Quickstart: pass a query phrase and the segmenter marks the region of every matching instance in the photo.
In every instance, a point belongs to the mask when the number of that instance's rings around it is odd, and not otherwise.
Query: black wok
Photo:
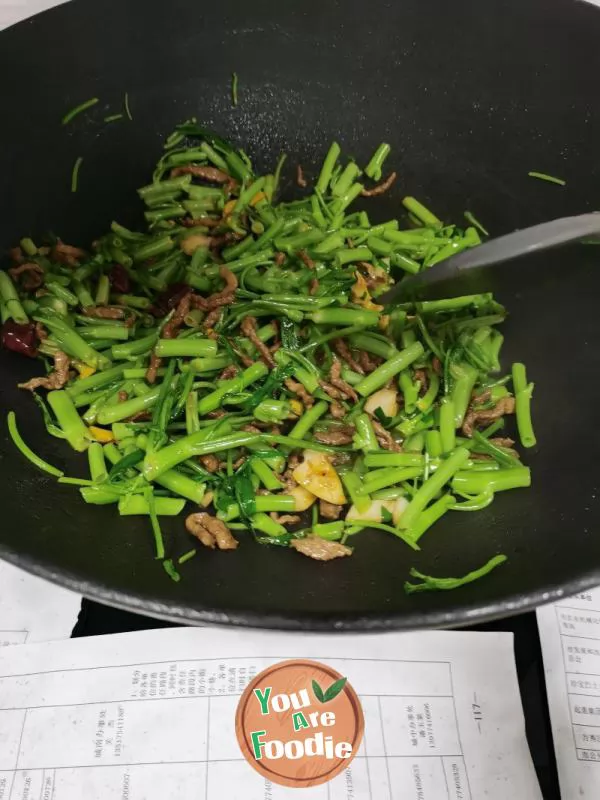
[[[381,139],[390,142],[399,179],[390,195],[370,204],[372,219],[397,216],[402,194],[415,194],[445,219],[460,222],[464,209],[471,209],[495,235],[548,219],[597,209],[600,199],[598,76],[600,72],[600,9],[568,0],[455,0],[404,0],[394,3],[323,0],[198,3],[184,0],[86,3],[81,0],[41,15],[0,35],[0,168],[4,184],[0,200],[0,244],[6,249],[23,235],[55,231],[70,243],[85,244],[106,230],[112,218],[131,225],[141,216],[134,189],[146,181],[166,136],[179,121],[192,115],[249,150],[263,170],[284,150],[290,154],[289,190],[296,161],[312,176],[332,139],[363,163]],[[353,558],[321,565],[283,549],[262,547],[246,540],[235,553],[202,552],[186,566],[181,584],[171,583],[154,557],[147,523],[117,516],[113,508],[85,506],[74,491],[39,474],[8,442],[4,420],[7,410],[17,408],[23,433],[41,455],[70,474],[84,474],[85,464],[58,441],[47,438],[32,400],[14,387],[37,367],[16,355],[0,353],[2,440],[0,459],[0,556],[23,567],[104,602],[189,623],[208,621],[301,629],[376,629],[455,625],[508,614],[600,583],[600,508],[598,486],[600,328],[598,314],[600,248],[582,245],[542,256],[532,281],[532,262],[508,271],[509,283],[495,288],[512,313],[505,327],[507,364],[516,357],[526,362],[535,384],[535,419],[539,447],[525,456],[533,471],[533,489],[504,493],[482,513],[447,515],[425,538],[419,555],[380,531],[360,535]],[[463,574],[502,551],[510,561],[483,581],[454,592],[406,597],[401,587],[411,565],[435,575]],[[66,129],[59,124],[64,111],[96,94],[102,103]],[[134,121],[103,125],[102,117],[119,110],[128,90]],[[568,180],[565,189],[526,177],[530,169],[553,173]],[[77,156],[84,156],[78,194],[70,194],[70,170]],[[187,549],[181,519],[170,526],[177,553]],[[230,108],[230,75],[239,72],[240,105]]]

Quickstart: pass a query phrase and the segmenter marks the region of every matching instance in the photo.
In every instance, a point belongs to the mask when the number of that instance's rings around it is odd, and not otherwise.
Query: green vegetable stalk
[[[314,186],[303,185],[299,198],[282,198],[284,153],[266,174],[258,173],[246,153],[190,120],[168,137],[152,178],[137,191],[146,227],[134,231],[116,222],[87,249],[23,236],[8,271],[0,271],[0,312],[5,346],[45,359],[31,372],[39,377],[21,386],[35,390],[46,431],[85,455],[88,478],[70,478],[35,454],[21,437],[12,411],[6,421],[14,445],[33,465],[64,484],[77,487],[84,502],[148,519],[148,552],[175,583],[186,577],[177,568],[196,555],[200,570],[207,556],[204,546],[179,549],[161,528],[161,517],[206,512],[204,544],[235,546],[228,536],[238,533],[240,550],[258,546],[290,547],[317,557],[362,556],[370,537],[389,535],[416,552],[427,542],[426,533],[450,511],[479,511],[493,502],[496,492],[530,486],[532,476],[513,446],[496,438],[514,404],[521,446],[533,447],[532,391],[523,363],[514,363],[510,375],[501,375],[504,309],[489,293],[378,306],[377,299],[390,285],[480,241],[483,226],[467,211],[468,227],[446,224],[414,197],[404,197],[402,218],[378,221],[366,185],[381,180],[391,147],[382,142],[366,164],[343,157],[338,143],[332,143]],[[504,559],[498,557],[463,578],[436,578],[412,572],[422,582],[406,584],[407,592],[456,588],[486,574]],[[100,118],[114,123],[132,119],[126,93],[123,108]],[[64,115],[66,125],[99,102],[93,98]],[[78,190],[82,157],[77,158],[71,173],[72,191]],[[236,73],[231,84],[231,105],[238,104]],[[347,519],[350,504],[355,511],[374,520]],[[375,193],[389,189],[389,179]]]

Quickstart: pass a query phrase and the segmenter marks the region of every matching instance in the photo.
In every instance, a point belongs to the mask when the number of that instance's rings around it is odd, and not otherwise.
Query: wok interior
[[[160,3],[146,2],[141,22],[133,4],[67,5],[2,35],[0,53],[0,95],[12,114],[0,132],[0,157],[6,187],[0,199],[0,240],[5,248],[27,233],[35,237],[50,229],[72,244],[86,245],[115,218],[129,226],[141,218],[135,188],[145,183],[173,125],[191,115],[246,149],[261,170],[272,166],[281,150],[289,154],[285,188],[291,194],[296,162],[313,178],[332,138],[362,164],[380,141],[389,141],[399,180],[389,195],[366,203],[372,221],[397,217],[403,194],[414,194],[445,220],[461,224],[463,210],[471,209],[494,235],[547,219],[596,209],[600,172],[591,137],[600,122],[596,96],[600,12],[582,5],[538,0],[509,4],[494,0],[481,9],[468,3],[454,5],[451,42],[442,2],[374,3],[368,22],[359,3],[312,2],[276,10],[266,1],[247,7],[231,2],[197,15],[192,4],[179,0],[166,16]],[[236,552],[202,552],[185,566],[182,583],[172,584],[154,559],[148,522],[117,516],[114,508],[86,506],[72,488],[57,485],[22,459],[2,433],[0,481],[3,515],[0,550],[6,557],[106,601],[193,622],[208,619],[282,626],[415,626],[455,624],[479,615],[501,614],[546,598],[567,585],[570,592],[600,580],[600,546],[597,541],[598,355],[596,247],[581,245],[524,261],[494,288],[511,313],[504,327],[504,361],[524,360],[535,383],[534,418],[539,447],[522,458],[532,468],[533,488],[500,494],[484,512],[446,515],[425,537],[418,555],[382,531],[359,534],[353,558],[320,565],[281,548],[264,548],[245,539]],[[14,387],[39,366],[1,352],[0,414],[16,408],[22,433],[42,456],[71,475],[84,475],[86,461],[46,435],[33,402]],[[483,581],[455,592],[405,597],[401,587],[411,565],[431,575],[462,575],[502,551],[510,561]],[[101,98],[101,111],[66,129],[59,126],[62,112],[93,94]],[[134,122],[103,126],[102,117],[117,110],[128,90]],[[559,174],[569,182],[564,189],[527,178],[531,169]],[[188,549],[182,519],[164,525],[180,553]],[[84,156],[78,194],[69,194],[69,174],[76,156]],[[240,105],[230,107],[229,82],[233,69],[240,75]],[[49,51],[54,31],[71,35],[72,47]],[[16,76],[10,66],[22,52],[29,54]]]

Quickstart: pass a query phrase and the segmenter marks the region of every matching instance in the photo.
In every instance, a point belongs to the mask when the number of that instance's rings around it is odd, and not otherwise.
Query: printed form
[[[566,799],[600,798],[600,588],[565,599],[537,610],[537,616],[542,649],[551,722],[559,775],[561,796]]]
[[[208,628],[161,630],[7,648],[0,651],[0,800],[165,800],[292,800],[417,800],[507,800],[542,800],[527,745],[510,633],[428,632],[415,634],[311,635]],[[270,665],[296,656],[325,662],[347,677],[360,696],[365,716],[365,735],[361,749],[347,770],[328,784],[302,790],[277,786],[259,776],[243,758],[235,737],[235,710],[247,681]]]
[[[7,562],[0,560],[0,645],[19,644],[69,638],[77,619],[81,604],[81,598],[74,593],[15,567]]]

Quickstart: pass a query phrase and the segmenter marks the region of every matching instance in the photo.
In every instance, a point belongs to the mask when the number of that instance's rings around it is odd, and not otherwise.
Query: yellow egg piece
[[[254,207],[258,205],[261,202],[268,199],[264,191],[258,191],[251,200],[250,203],[251,206]]]
[[[90,426],[89,430],[93,437],[97,442],[104,443],[109,443],[114,441],[114,436],[111,430],[95,426]]]
[[[235,207],[237,201],[234,199],[229,201],[224,205],[223,212],[223,216],[225,217],[230,215]]]
[[[304,410],[303,404],[299,400],[292,399],[290,402],[290,407],[293,413],[297,416],[301,416]]]
[[[319,498],[333,504],[340,505],[345,504],[346,500],[340,479],[327,454],[311,450],[305,450],[303,462],[296,467],[292,474],[297,483]]]
[[[94,368],[87,365],[82,365],[79,371],[80,373],[79,378],[84,379],[93,375],[96,371]]]

